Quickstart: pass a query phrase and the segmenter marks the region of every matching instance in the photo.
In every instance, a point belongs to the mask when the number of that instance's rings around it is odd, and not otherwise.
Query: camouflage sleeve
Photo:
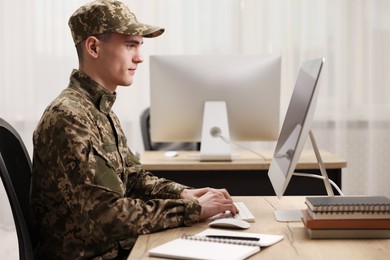
[[[201,208],[199,201],[178,199],[178,195],[184,186],[156,177],[139,169],[140,165],[134,164],[129,156],[126,160],[125,179],[122,183],[118,177],[118,173],[108,157],[104,153],[104,149],[108,149],[97,142],[98,138],[83,120],[72,115],[61,114],[55,118],[55,123],[47,123],[38,142],[49,141],[43,139],[50,138],[50,143],[37,145],[43,148],[38,153],[40,159],[56,178],[57,183],[53,184],[53,193],[57,192],[64,199],[77,226],[94,237],[104,237],[119,240],[168,228],[193,224],[199,220]],[[127,182],[127,188],[123,184]],[[141,200],[147,198],[150,200]]]
[[[156,177],[152,173],[144,171],[140,165],[133,165],[127,169],[128,173],[128,181],[127,188],[128,196],[145,200],[156,199],[156,198],[163,199],[179,199],[179,196],[182,190],[189,187],[161,178]],[[186,214],[184,224],[189,225],[197,221],[200,213],[196,208],[189,208],[185,210]]]
[[[129,196],[135,195],[139,198],[141,198],[145,200],[153,198],[172,199],[178,199],[182,191],[186,188],[190,188],[190,187],[168,180],[164,178],[159,178],[155,176],[150,172],[145,171],[142,166],[138,159],[134,156],[129,149],[129,155],[126,160],[128,167],[127,171],[128,171],[127,191]]]

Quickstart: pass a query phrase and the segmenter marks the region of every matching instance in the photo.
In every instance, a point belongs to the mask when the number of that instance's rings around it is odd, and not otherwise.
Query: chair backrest
[[[34,259],[33,251],[38,242],[38,233],[33,221],[29,199],[31,180],[31,160],[22,139],[14,128],[0,117],[0,175],[8,197],[14,219],[18,239],[19,251],[19,259]]]
[[[152,150],[151,138],[150,133],[150,108],[146,108],[141,114],[140,119],[140,125],[142,136],[144,147],[145,150],[148,151]]]
[[[200,150],[200,143],[182,142],[172,142],[168,143],[158,142],[152,142],[151,140],[150,125],[150,108],[148,107],[141,113],[140,120],[140,124],[142,135],[143,140],[144,148],[146,151],[157,150],[166,150],[164,151],[173,150]]]

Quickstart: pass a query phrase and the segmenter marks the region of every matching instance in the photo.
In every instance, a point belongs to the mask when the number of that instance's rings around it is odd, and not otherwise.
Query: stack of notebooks
[[[310,238],[390,238],[390,199],[384,196],[339,196],[331,197],[325,196],[323,197],[307,197],[305,202],[308,208],[303,213],[302,221],[307,232]]]

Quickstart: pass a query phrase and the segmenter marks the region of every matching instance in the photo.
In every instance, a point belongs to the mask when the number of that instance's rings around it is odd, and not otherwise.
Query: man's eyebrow
[[[126,39],[125,41],[126,43],[130,43],[140,45],[144,44],[143,43],[143,41],[140,41],[132,39]]]

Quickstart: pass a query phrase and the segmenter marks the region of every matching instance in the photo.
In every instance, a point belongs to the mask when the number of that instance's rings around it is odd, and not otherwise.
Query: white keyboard
[[[212,220],[224,218],[236,218],[244,220],[248,222],[255,222],[255,218],[254,216],[248,208],[243,202],[234,202],[235,205],[239,211],[239,213],[234,216],[229,212],[223,213],[218,214],[210,218],[212,219]]]

